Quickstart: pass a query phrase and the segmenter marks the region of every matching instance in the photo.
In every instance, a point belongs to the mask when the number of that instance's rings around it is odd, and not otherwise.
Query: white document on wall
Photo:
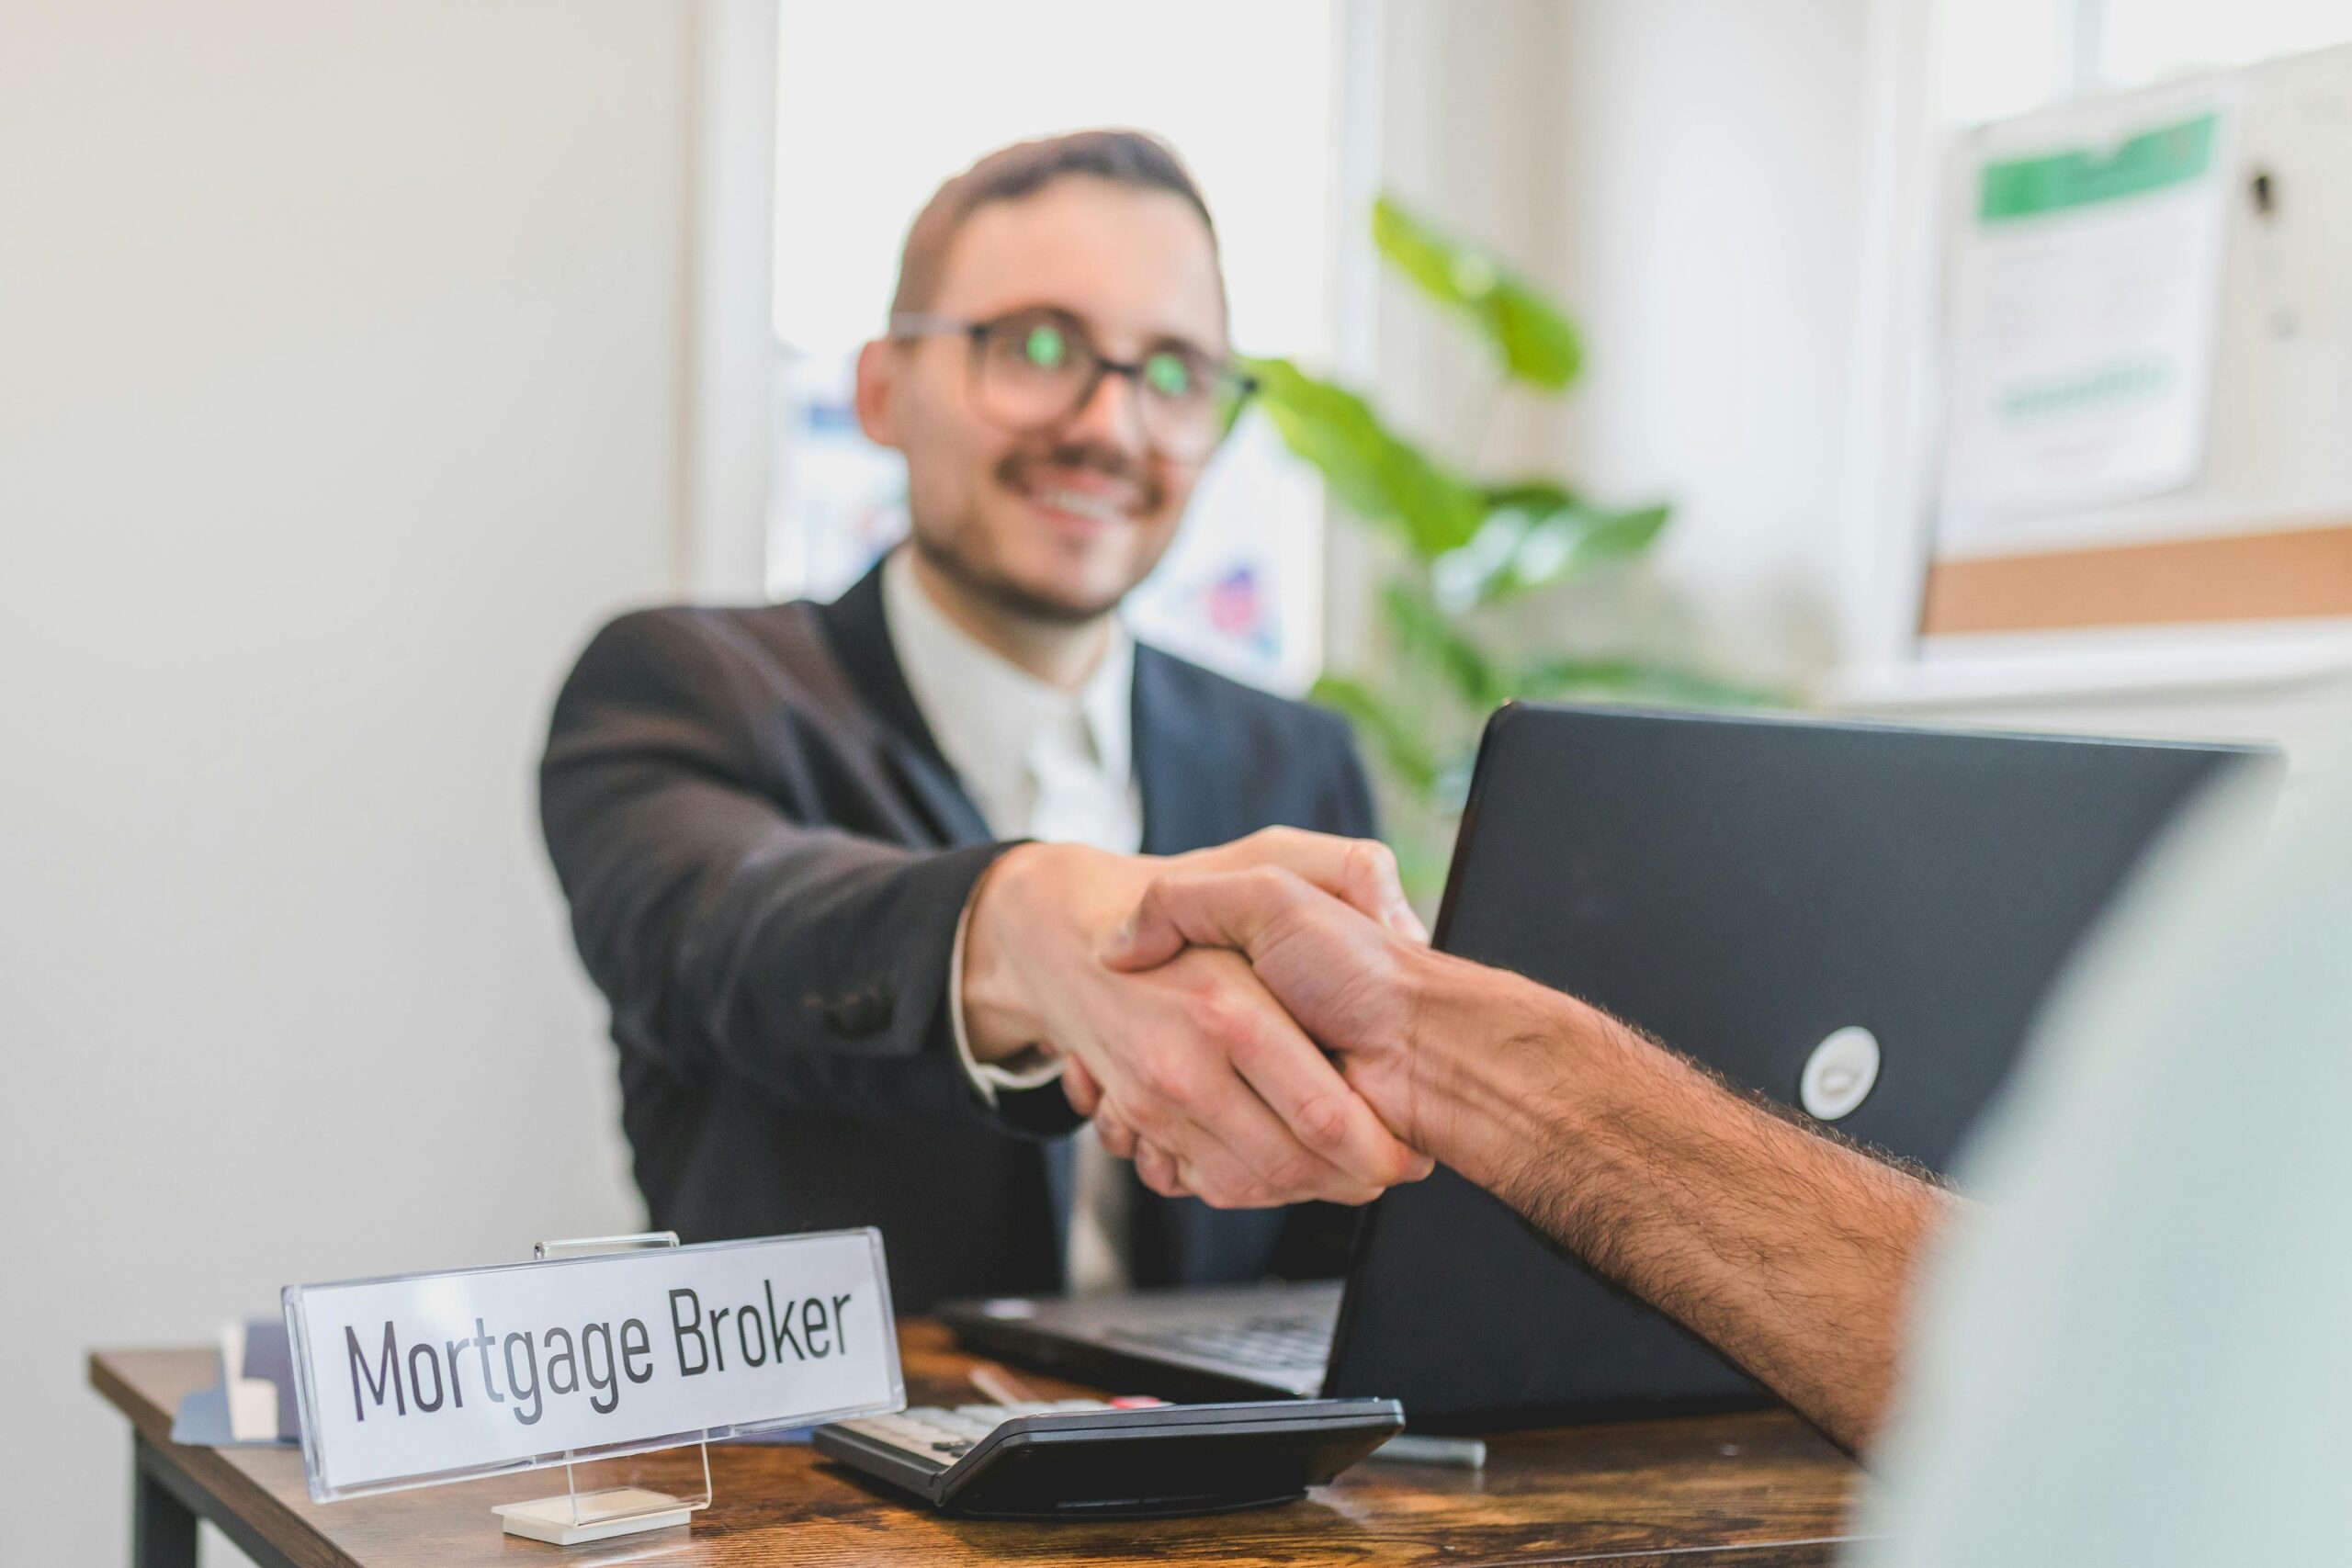
[[[2038,547],[2036,521],[2176,490],[2195,481],[2204,460],[2234,178],[2228,147],[2229,107],[2218,92],[2197,99],[2096,107],[1986,128],[1969,145],[1961,168],[1963,199],[1951,252],[1940,545],[1972,553],[2024,553]]]

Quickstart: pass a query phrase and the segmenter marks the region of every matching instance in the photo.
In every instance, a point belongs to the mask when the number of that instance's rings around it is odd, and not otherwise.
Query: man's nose
[[[1086,401],[1071,415],[1064,435],[1095,442],[1129,454],[1139,459],[1148,455],[1148,439],[1143,426],[1137,390],[1131,376],[1107,371],[1102,375]]]

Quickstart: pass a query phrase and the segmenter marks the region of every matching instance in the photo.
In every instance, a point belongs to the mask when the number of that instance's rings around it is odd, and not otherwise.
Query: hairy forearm
[[[1853,1451],[1875,1433],[1894,1379],[1906,1285],[1953,1200],[1929,1182],[1778,1115],[1614,1020],[1556,992],[1445,959],[1432,960],[1416,1014],[1424,1124],[1438,1157],[1501,1197],[1595,1268],[1698,1332]]]

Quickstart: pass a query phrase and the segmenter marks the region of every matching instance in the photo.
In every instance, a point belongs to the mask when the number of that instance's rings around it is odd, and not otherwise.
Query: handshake
[[[1116,855],[1078,845],[1035,843],[1011,849],[984,878],[968,910],[961,1001],[974,1059],[1004,1064],[1042,1054],[1062,1063],[1064,1091],[1113,1153],[1134,1160],[1142,1181],[1163,1196],[1193,1195],[1218,1208],[1261,1207],[1309,1200],[1365,1203],[1388,1186],[1427,1176],[1442,1129],[1429,1123],[1446,1097],[1424,1080],[1432,1063],[1415,1048],[1426,970],[1438,964],[1382,844],[1274,828],[1227,845],[1169,858]]]
[[[1068,1099],[1154,1190],[1233,1208],[1317,1199],[1359,1204],[1442,1163],[1500,1199],[1592,1268],[1692,1329],[1857,1452],[1877,1429],[1892,1386],[1907,1280],[1954,1208],[1939,1190],[1860,1150],[1782,1120],[1598,1009],[1516,976],[1431,951],[1380,845],[1278,829],[1215,849],[1165,859],[1125,857],[1059,844],[1009,850],[981,883],[967,909],[962,996],[967,1040],[982,1061],[1043,1052],[1059,1059]]]

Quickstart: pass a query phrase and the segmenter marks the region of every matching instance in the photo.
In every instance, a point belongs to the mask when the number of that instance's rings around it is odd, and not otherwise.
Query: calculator
[[[819,1451],[947,1513],[980,1517],[1042,1519],[1170,1517],[1259,1507],[1288,1501],[1333,1478],[1403,1429],[1403,1408],[1393,1399],[1351,1398],[1124,1407],[1090,1400],[999,1405],[927,1406],[819,1427],[812,1439]]]

